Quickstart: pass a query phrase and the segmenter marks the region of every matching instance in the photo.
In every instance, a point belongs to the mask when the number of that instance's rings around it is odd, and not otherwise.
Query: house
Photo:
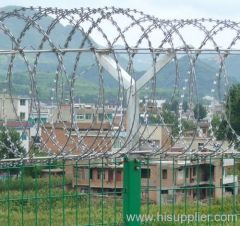
[[[111,130],[111,126],[109,122],[101,123],[93,123],[85,122],[77,123],[73,125],[69,122],[61,122],[57,123],[52,123],[54,124],[49,123],[43,124],[41,128],[41,142],[44,148],[52,153],[58,154],[64,152],[62,153],[82,154],[86,152],[99,152],[111,150],[112,146],[111,132],[108,132]]]
[[[28,121],[29,113],[29,99],[28,97],[16,96],[11,96],[7,94],[0,94],[0,120],[11,120],[20,121],[18,120],[24,121]]]
[[[30,146],[31,139],[32,135],[32,130],[33,124],[29,121],[30,107],[30,99],[29,97],[19,96],[10,96],[9,94],[3,93],[5,94],[0,94],[0,125],[3,126],[14,129],[20,134],[20,137],[22,144],[26,151],[28,153]]]
[[[167,150],[170,148],[171,148],[172,143],[171,136],[171,127],[167,125],[152,125],[154,124],[146,126],[142,125],[141,125],[139,129],[140,142],[139,149],[141,151],[149,152],[149,150],[160,149],[161,147],[162,151]]]
[[[113,164],[107,164],[107,165],[99,163],[89,164],[83,161],[76,165],[75,165],[72,172],[67,172],[67,175],[71,174],[72,178],[73,178],[72,182],[72,186],[75,187],[75,186],[79,187],[79,190],[83,192],[86,191],[99,192],[103,191],[107,192],[111,192],[116,191],[120,196],[123,188],[123,165],[121,164],[117,165]]]
[[[151,172],[150,174],[149,183],[152,187],[150,190],[150,198],[157,203],[165,203],[180,202],[187,198],[188,201],[199,200],[205,201],[209,198],[221,198],[222,196],[235,195],[238,193],[238,176],[234,175],[226,169],[233,168],[233,159],[212,159],[211,160],[189,161],[168,161],[156,162],[150,165],[149,168]]]
[[[198,162],[190,161],[182,161],[180,160],[176,161],[168,160],[150,161],[142,165],[141,170],[141,175],[142,197],[143,201],[146,199],[151,202],[159,204],[162,203],[177,203],[182,201],[185,199],[190,202],[198,199],[199,200],[205,201],[209,198],[221,198],[223,196],[237,195],[238,191],[238,176],[232,174],[230,170],[234,164],[233,159],[214,159],[212,160],[206,160]],[[117,163],[111,162],[97,162],[89,164],[89,162],[80,161],[79,164],[76,164],[72,172],[68,172],[67,175],[72,177],[72,186],[75,187],[77,186],[81,192],[103,192],[121,195],[123,190],[123,164],[121,161]]]
[[[90,104],[74,104],[74,107],[69,104],[63,104],[63,105],[51,109],[51,116],[53,116],[49,118],[49,121],[56,122],[63,121],[72,122],[70,121],[79,122],[94,122],[92,121],[99,122],[107,122],[111,123],[118,113],[118,112],[114,106],[97,107],[97,106]],[[73,110],[74,114],[72,112]]]
[[[38,124],[48,123],[50,119],[52,109],[54,109],[57,107],[55,106],[48,106],[42,103],[40,103],[39,108],[34,107],[33,109],[32,107],[29,117],[29,123],[30,121],[33,124],[39,123]]]

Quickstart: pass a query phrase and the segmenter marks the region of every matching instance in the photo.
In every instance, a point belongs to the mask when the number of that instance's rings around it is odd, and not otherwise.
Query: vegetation
[[[1,146],[0,158],[15,158],[16,156],[17,155],[9,150],[15,150],[19,153],[25,154],[25,150],[22,146],[20,136],[16,129],[12,129],[10,128],[6,129],[6,127],[0,127],[0,148]]]
[[[35,225],[36,220],[39,225],[62,225],[64,221],[66,225],[74,225],[76,221],[85,226],[89,220],[94,225],[97,223],[101,223],[104,215],[104,221],[106,225],[109,222],[113,222],[115,216],[117,220],[121,219],[121,202],[117,196],[116,199],[110,199],[100,195],[94,194],[89,195],[84,193],[80,193],[77,189],[67,189],[66,185],[70,185],[70,180],[64,177],[58,177],[53,176],[45,178],[36,178],[24,177],[17,179],[13,179],[2,181],[0,183],[0,225],[19,225],[19,222],[23,221],[25,226]]]
[[[122,225],[122,200],[117,196],[107,196],[106,194],[86,193],[81,193],[76,189],[67,190],[64,187],[60,188],[49,188],[47,183],[45,188],[29,190],[26,191],[22,189],[10,192],[10,197],[6,191],[0,191],[0,225],[19,225],[23,221],[25,226],[31,226],[36,224],[41,226],[46,225],[51,225],[56,226],[65,224],[66,225]],[[182,204],[165,204],[157,205],[148,203],[142,204],[142,214],[155,217],[155,221],[149,222],[149,225],[160,225],[156,218],[160,214],[165,215],[169,215],[173,214],[178,215],[183,214],[194,215],[196,212],[201,215],[213,214],[226,214],[239,213],[240,209],[240,198],[238,195],[233,203],[233,198],[224,198],[217,200],[209,200],[206,204],[200,201],[195,203],[189,200],[185,200]],[[170,225],[172,222],[161,222],[161,225]],[[205,222],[199,222],[198,225],[202,226],[207,224]],[[211,225],[219,225],[219,222],[211,222]],[[232,222],[224,222],[224,225],[232,225]],[[196,225],[196,222],[191,222],[186,225]],[[177,222],[173,225],[184,225],[179,222]],[[235,223],[239,225],[239,220]]]
[[[232,128],[235,132],[236,134],[233,133],[229,134],[228,132],[228,139],[230,140],[234,140],[236,143],[237,141],[236,133],[239,137],[240,133],[240,116],[239,118],[240,112],[240,84],[236,84],[238,85],[233,85],[230,89],[227,98],[226,109],[226,113],[227,119],[230,124]]]
[[[211,122],[214,134],[214,136],[215,136],[217,140],[225,140],[227,137],[228,125],[226,121],[227,120],[225,120],[221,118],[217,115],[214,115]],[[230,137],[230,132],[229,135]]]
[[[166,123],[164,124],[169,124],[172,128],[172,135],[174,136],[178,135],[180,129],[178,125],[179,125],[178,116],[178,110],[179,104],[177,100],[173,100],[171,103],[167,102],[163,107],[163,109],[161,113],[161,117],[157,114],[153,114],[150,116],[149,123],[157,124]],[[192,120],[181,119],[182,124],[182,128],[183,132],[184,132],[197,129],[196,128],[196,126]],[[188,108],[188,105],[186,101],[184,101],[183,104],[183,111],[186,112]]]
[[[216,115],[213,116],[211,124],[212,124],[213,130],[215,136],[218,140],[222,140],[226,139],[231,142],[235,142],[236,146],[239,146],[239,142],[237,139],[237,134],[239,137],[240,133],[240,116],[239,118],[240,112],[240,84],[236,84],[238,85],[233,85],[229,90],[229,92],[226,98],[226,109],[225,113],[226,117],[227,118]]]
[[[85,102],[96,102],[99,90],[99,83],[102,78],[105,90],[105,99],[109,101],[116,101],[116,95],[118,91],[118,83],[104,70],[100,80],[97,63],[93,53],[81,53],[80,59],[76,69],[76,78],[74,90],[75,96]],[[44,53],[38,59],[38,64],[36,67],[36,74],[33,79],[37,82],[36,87],[39,96],[42,101],[48,101],[52,95],[52,88],[55,88],[54,80],[56,76],[55,72],[58,66],[58,59],[55,53]],[[173,93],[173,87],[177,84],[180,88],[185,86],[184,77],[176,81],[176,66],[175,62],[170,62],[156,77],[156,96],[160,98],[170,98]],[[28,95],[31,88],[31,73],[28,73],[27,67],[23,57],[17,55],[14,59],[14,66],[12,69],[12,74],[11,79],[13,91],[17,94]],[[199,57],[195,63],[195,68],[197,79],[199,95],[204,96],[210,93],[215,72],[217,68],[209,59]],[[56,47],[63,47],[69,34],[72,29],[71,25],[65,26],[60,23],[56,24],[48,35]],[[69,89],[65,78],[71,79],[73,70],[77,55],[76,53],[69,53],[63,55],[63,63],[67,73],[59,73],[59,87],[63,84],[64,91]],[[21,40],[21,46],[27,49],[37,49],[44,36],[33,26],[29,27],[26,35]],[[134,58],[134,76],[137,79],[149,68],[145,65],[152,65],[152,56],[142,55],[140,54]],[[26,22],[16,17],[4,18],[4,24],[15,37],[21,37],[21,32],[25,29]],[[10,56],[1,55],[0,60],[1,64],[0,89],[6,88],[6,77],[10,61]],[[189,56],[182,56],[178,62],[178,73],[185,76],[189,70]],[[78,48],[84,37],[80,30],[76,30],[69,43],[69,48]],[[5,34],[1,32],[0,37],[1,41],[0,48],[4,50],[13,48],[13,41]],[[49,26],[51,27],[54,19],[50,16],[46,15],[36,22],[46,31]],[[124,56],[117,55],[118,61],[123,68],[127,68],[128,64],[128,59]],[[28,63],[33,66],[36,56],[33,54],[27,54]],[[234,80],[235,72],[238,64],[233,64],[230,71],[234,71],[229,78],[230,82]],[[9,7],[1,8],[1,11],[11,11],[20,7],[15,6]],[[34,13],[26,9],[24,14],[31,17]],[[86,48],[91,47],[87,41],[81,47]],[[49,49],[49,44],[47,40],[42,47]],[[92,39],[91,41],[94,47],[100,47]],[[236,63],[238,62],[238,59],[234,59]]]
[[[0,181],[0,192],[7,191],[11,191],[11,195],[13,190],[14,191],[23,190],[24,192],[29,191],[31,191],[45,189],[51,184],[51,188],[57,188],[55,187],[61,188],[63,184],[66,185],[71,183],[71,180],[66,178],[53,176],[50,179],[46,177],[47,178],[39,178],[35,179],[31,177],[27,176],[28,177],[24,176],[18,179],[10,178],[9,179]]]
[[[194,112],[194,116],[196,120],[200,120],[206,117],[207,113],[206,109],[203,105],[199,103],[200,104],[196,104],[193,110]]]

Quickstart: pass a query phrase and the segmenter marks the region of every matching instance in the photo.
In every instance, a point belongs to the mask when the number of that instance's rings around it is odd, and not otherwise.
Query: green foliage
[[[229,92],[226,99],[226,112],[225,112],[227,119],[218,117],[220,116],[215,115],[213,116],[211,124],[212,124],[213,130],[215,136],[218,140],[222,140],[226,139],[230,141],[234,141],[237,146],[239,146],[236,136],[232,131],[230,127],[231,126],[234,131],[235,131],[237,135],[240,135],[240,116],[239,118],[240,112],[240,84],[236,84],[238,85],[233,85],[229,90]]]
[[[161,117],[158,115],[157,114],[153,114],[149,119],[149,123],[156,124],[162,124],[162,123],[171,125],[172,130],[172,135],[175,136],[177,135],[179,131],[179,127],[178,126],[179,124],[177,115],[175,112],[171,111],[166,108],[164,108],[161,114]],[[184,119],[182,119],[182,128],[183,132],[188,131],[190,131],[196,129],[196,126],[193,121]],[[161,118],[162,117],[162,120]]]
[[[188,109],[189,108],[188,103],[187,101],[183,101],[183,110],[185,113]]]
[[[240,84],[235,84],[237,85],[233,85],[229,90],[228,97],[227,95],[226,112],[227,120],[230,124],[233,129],[237,135],[240,135],[240,94]],[[235,136],[232,132],[228,135],[228,139],[231,140],[235,141],[237,144],[236,134]]]
[[[196,129],[196,126],[192,120],[190,120],[182,119],[182,123],[183,131],[191,131]]]
[[[202,119],[206,117],[207,113],[206,109],[202,104],[198,103],[199,104],[196,104],[193,110],[194,112],[194,116],[196,120],[198,120]]]
[[[29,226],[36,225],[36,220],[38,225],[50,225],[50,220],[52,225],[56,226],[65,224],[66,225],[123,225],[122,220],[122,203],[120,198],[114,196],[108,197],[91,193],[90,197],[88,193],[79,193],[76,189],[68,190],[60,188],[52,188],[49,192],[49,189],[27,190],[27,193],[23,190],[12,191],[10,198],[5,191],[0,193],[1,198],[0,203],[0,225],[19,225],[19,222],[24,221],[24,225]],[[140,225],[149,225],[156,226],[160,225],[166,226],[174,224],[176,226],[185,225],[196,226],[196,221],[185,222],[175,221],[177,222],[157,221],[156,218],[161,214],[162,216],[181,215],[194,215],[197,213],[200,215],[205,215],[209,214],[213,215],[222,214],[235,214],[239,213],[240,207],[240,197],[236,195],[233,203],[233,197],[219,199],[215,200],[211,200],[205,203],[200,201],[196,203],[192,201],[186,200],[180,204],[161,204],[161,206],[154,204],[146,203],[142,204],[141,214],[146,214],[155,218],[154,221],[144,222]],[[199,221],[197,224],[200,226],[204,226],[208,223]],[[228,226],[233,225],[233,222],[224,222],[224,225]],[[210,225],[219,225],[219,222],[211,222]],[[235,225],[239,225],[239,219],[236,219]],[[8,219],[8,210],[11,217]],[[10,224],[7,223],[9,219]]]
[[[29,177],[36,178],[40,176],[41,174],[41,170],[44,169],[42,166],[36,165],[37,166],[33,166],[25,167],[23,170],[23,174],[25,177]]]
[[[5,190],[12,191],[18,191],[22,189],[25,191],[31,191],[37,189],[45,189],[49,187],[49,184],[51,184],[51,188],[60,187],[63,185],[63,177],[57,176],[53,176],[49,179],[50,178],[39,178],[36,180],[31,177],[25,175],[17,179],[13,178],[10,177],[9,179],[0,181],[0,191],[7,191]],[[64,185],[70,184],[71,182],[72,181],[68,178],[64,178]]]
[[[171,102],[165,103],[165,104],[164,108],[168,110],[176,113],[177,115],[178,111],[178,108],[179,104],[177,100],[172,100]]]
[[[10,158],[14,158],[16,157],[14,153],[10,152],[13,150],[17,150],[20,153],[25,154],[26,152],[24,148],[22,147],[19,133],[14,129],[10,128],[8,130],[4,127],[0,127],[0,145],[1,143],[0,150],[0,158],[5,158],[3,157]]]
[[[226,120],[222,119],[217,115],[214,115],[211,122],[214,134],[214,136],[215,136],[217,140],[224,140],[228,137],[231,136],[229,132],[228,126]]]
[[[169,109],[164,109],[161,113],[161,118],[159,114],[154,114],[149,117],[149,123],[154,124],[168,124],[172,129],[172,134],[175,135],[178,133],[178,122],[177,117],[175,113],[168,110]]]

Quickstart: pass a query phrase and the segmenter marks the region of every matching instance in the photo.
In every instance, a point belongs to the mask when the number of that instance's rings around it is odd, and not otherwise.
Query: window
[[[92,181],[93,177],[93,169],[88,170],[90,171],[89,174],[89,179],[91,179]]]
[[[196,167],[193,167],[193,176],[196,176]]]
[[[97,172],[97,179],[103,179],[104,181],[105,177],[105,170],[103,169],[98,169]]]
[[[26,133],[22,133],[21,138],[21,140],[27,140],[27,134]]]
[[[26,100],[24,99],[20,99],[20,104],[21,106],[25,106],[26,104]]]
[[[85,170],[82,168],[80,168],[79,171],[79,178],[84,180],[85,178]]]
[[[98,115],[98,119],[99,121],[103,121],[104,120],[104,116],[103,113],[99,113]]]
[[[201,149],[203,148],[204,144],[205,143],[198,143],[198,148]]]
[[[42,143],[41,142],[41,140],[40,136],[34,136],[30,137],[32,138],[33,143],[38,144]]]
[[[105,115],[105,120],[112,121],[112,114],[110,113],[106,114]]]
[[[168,190],[161,190],[161,194],[168,194]]]
[[[116,181],[121,181],[122,179],[122,174],[121,170],[117,170],[116,173]]]
[[[25,120],[25,113],[24,112],[20,112],[20,118],[21,120]]]
[[[162,172],[162,179],[167,179],[167,169],[163,169]]]
[[[121,148],[123,145],[121,140],[115,140],[114,145],[113,143],[113,148]]]
[[[75,171],[73,172],[75,172],[74,177],[75,175],[75,178],[83,180],[87,180],[89,176],[88,173],[88,169],[80,167],[81,168],[75,167]]]
[[[105,180],[105,171],[106,170],[102,169],[102,179]]]
[[[92,114],[88,113],[85,115],[85,117],[87,120],[91,120],[92,118]]]
[[[189,168],[185,168],[185,178],[188,178],[189,176]]]
[[[82,114],[78,114],[77,116],[76,114],[76,119],[79,121],[86,119],[84,118],[86,117]]]
[[[97,179],[101,179],[101,170],[97,170]]]
[[[151,170],[149,169],[141,169],[141,178],[150,178]]]
[[[112,182],[114,178],[114,173],[113,175],[114,172],[111,168],[108,172],[108,181],[111,182]]]

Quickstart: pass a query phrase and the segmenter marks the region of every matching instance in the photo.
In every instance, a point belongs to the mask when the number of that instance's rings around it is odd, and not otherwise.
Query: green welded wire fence
[[[76,160],[62,160],[34,163],[6,163],[1,165],[0,172],[0,225],[79,225],[199,225],[239,225],[240,201],[238,181],[240,172],[240,157],[207,157],[203,159],[184,159],[170,158],[166,159],[158,158],[150,158],[138,159],[141,179],[141,190],[132,189],[141,196],[140,214],[131,214],[131,209],[126,211],[124,200],[129,194],[129,184],[124,179],[124,159]],[[135,203],[131,203],[130,208],[137,208]]]

